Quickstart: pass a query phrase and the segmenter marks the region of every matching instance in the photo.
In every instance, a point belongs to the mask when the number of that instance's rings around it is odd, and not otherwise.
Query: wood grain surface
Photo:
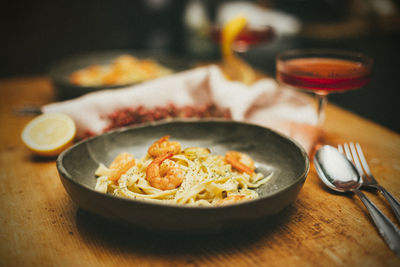
[[[54,159],[42,159],[34,157],[23,145],[20,136],[22,129],[32,117],[15,115],[14,110],[25,105],[39,105],[51,102],[54,96],[52,85],[46,77],[26,77],[0,80],[0,260],[0,266],[268,266],[400,266],[400,259],[391,252],[378,233],[361,201],[351,194],[338,194],[326,189],[317,177],[313,164],[305,183],[295,203],[270,220],[238,231],[209,235],[175,235],[164,233],[151,233],[136,229],[122,227],[80,210],[68,196],[59,180]],[[381,184],[395,196],[400,199],[400,135],[335,106],[328,105],[323,142],[335,145],[342,142],[357,141],[361,143],[372,171]],[[394,216],[385,200],[378,192],[366,191],[367,195],[395,222]]]

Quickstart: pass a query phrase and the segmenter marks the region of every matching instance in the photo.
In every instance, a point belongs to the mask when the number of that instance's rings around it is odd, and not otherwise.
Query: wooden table
[[[53,101],[53,88],[46,77],[26,77],[0,80],[0,238],[0,266],[213,266],[344,266],[400,266],[400,259],[391,252],[379,235],[362,203],[357,197],[332,193],[320,182],[312,165],[306,182],[294,204],[264,225],[241,231],[207,236],[179,236],[154,234],[123,228],[81,211],[70,199],[59,180],[54,159],[46,160],[34,158],[21,142],[20,133],[31,117],[15,116],[13,109],[26,105],[40,105]],[[324,142],[335,145],[347,141],[357,141],[362,144],[373,172],[381,184],[400,199],[400,135],[333,105],[327,107],[327,121],[325,127]],[[393,221],[394,216],[384,199],[379,193],[365,192]]]

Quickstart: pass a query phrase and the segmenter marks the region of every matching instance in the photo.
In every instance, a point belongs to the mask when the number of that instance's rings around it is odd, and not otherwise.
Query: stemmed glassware
[[[334,92],[343,92],[360,88],[367,84],[370,80],[371,76],[373,61],[370,57],[360,53],[339,50],[325,49],[304,49],[302,50],[290,50],[279,54],[276,58],[276,70],[277,80],[283,84],[296,89],[312,92],[316,95],[318,102],[318,126],[322,128],[325,115],[325,108],[328,94]]]
[[[274,39],[275,33],[272,27],[267,25],[248,25],[242,29],[235,38],[232,45],[232,49],[233,51],[242,53],[248,51],[251,46],[263,45],[267,44]],[[223,27],[216,25],[211,28],[210,36],[211,40],[217,43],[222,43],[222,33]]]
[[[246,53],[252,46],[265,45],[273,39],[275,34],[271,26],[265,25],[252,25],[248,24],[248,20],[245,16],[237,15],[222,25],[217,24],[212,27],[209,33],[210,39],[214,42],[219,44],[221,48],[222,62],[220,66],[224,73],[227,77],[241,82],[245,84],[252,84],[256,79],[256,72],[249,64],[240,58],[239,53]]]

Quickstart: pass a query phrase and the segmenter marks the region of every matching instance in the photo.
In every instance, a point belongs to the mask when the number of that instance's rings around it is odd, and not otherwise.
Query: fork
[[[347,158],[351,161],[353,161],[362,179],[362,186],[368,188],[374,188],[379,190],[387,200],[391,206],[393,210],[398,221],[400,222],[400,202],[382,186],[378,184],[378,183],[372,174],[370,170],[363,152],[359,143],[354,144],[353,142],[348,143],[350,144],[344,143],[342,147],[342,145],[338,144],[338,150],[344,154],[345,154]]]

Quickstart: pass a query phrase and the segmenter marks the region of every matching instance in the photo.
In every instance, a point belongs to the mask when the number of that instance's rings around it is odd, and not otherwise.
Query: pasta
[[[262,174],[254,172],[254,162],[248,155],[234,151],[229,151],[225,156],[212,154],[208,148],[192,147],[181,150],[180,143],[175,141],[168,141],[169,135],[155,142],[149,149],[147,154],[138,160],[128,153],[122,153],[107,167],[101,163],[95,173],[98,177],[95,190],[100,192],[107,193],[126,198],[174,204],[182,204],[198,206],[214,206],[228,204],[258,198],[258,194],[254,189],[259,187],[268,181],[272,174],[266,177]],[[124,169],[128,170],[120,172]]]

